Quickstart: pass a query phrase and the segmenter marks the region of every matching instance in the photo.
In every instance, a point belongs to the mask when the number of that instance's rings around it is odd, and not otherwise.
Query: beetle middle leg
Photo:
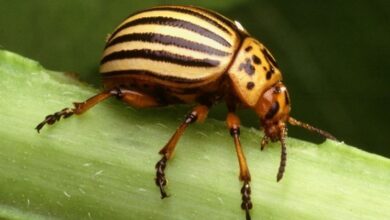
[[[238,116],[231,112],[229,112],[226,120],[228,128],[229,128],[231,136],[233,137],[237,155],[239,163],[240,171],[239,178],[242,182],[243,180],[243,185],[241,189],[242,198],[242,202],[241,207],[246,213],[246,220],[251,220],[250,216],[249,211],[252,207],[251,196],[250,198],[251,190],[250,185],[249,183],[251,179],[250,173],[247,165],[245,156],[242,150],[242,149],[239,137],[240,133],[240,121],[238,117]]]
[[[45,120],[38,124],[35,129],[39,132],[46,124],[51,125],[58,121],[62,118],[67,118],[73,115],[79,115],[85,112],[97,104],[105,100],[110,97],[114,96],[123,101],[135,107],[141,108],[158,106],[160,105],[157,100],[150,96],[131,90],[120,88],[116,88],[104,91],[90,98],[83,102],[78,103],[74,103],[74,108],[65,108],[62,110],[53,114],[46,116]]]
[[[193,123],[196,121],[203,121],[207,116],[209,109],[206,105],[197,105],[185,118],[185,119],[181,124],[165,146],[158,153],[164,156],[160,159],[155,166],[156,170],[156,174],[155,183],[159,187],[162,199],[168,196],[166,192],[164,188],[167,183],[165,176],[165,171],[166,165],[168,160],[172,158],[176,145],[178,141],[184,132],[188,125]]]

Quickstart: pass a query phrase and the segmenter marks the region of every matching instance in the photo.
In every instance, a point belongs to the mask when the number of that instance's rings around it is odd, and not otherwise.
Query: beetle
[[[239,164],[239,180],[244,183],[241,189],[242,199],[241,208],[245,211],[246,219],[250,219],[250,212],[252,208],[250,183],[251,177],[240,142],[240,119],[235,113],[238,108],[249,108],[254,110],[260,119],[264,132],[264,136],[261,141],[261,151],[270,142],[281,141],[281,158],[276,180],[281,181],[285,170],[287,154],[286,149],[287,123],[304,128],[330,139],[337,140],[331,134],[295,119],[289,115],[291,108],[290,98],[286,87],[282,81],[282,75],[278,65],[268,49],[260,42],[254,38],[236,21],[232,21],[213,11],[193,6],[169,6],[155,7],[137,12],[126,18],[107,39],[100,65],[100,70],[105,90],[83,102],[75,103],[73,108],[67,108],[46,117],[35,129],[39,132],[46,123],[50,125],[63,118],[67,118],[73,115],[80,115],[98,103],[110,97],[115,97],[134,107],[141,108],[155,107],[176,104],[196,104],[192,111],[187,115],[169,141],[159,152],[162,156],[155,166],[156,172],[155,184],[159,187],[161,198],[167,198],[165,170],[167,163],[172,157],[177,143],[187,127],[192,123],[205,120],[209,110],[215,103],[225,102],[228,109],[226,121],[230,133],[233,138]]]

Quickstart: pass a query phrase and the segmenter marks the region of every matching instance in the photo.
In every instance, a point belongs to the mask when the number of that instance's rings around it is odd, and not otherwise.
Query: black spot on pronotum
[[[251,61],[248,57],[245,61],[245,63],[241,63],[239,67],[239,71],[241,71],[243,68],[245,72],[249,75],[253,75],[255,72],[255,68],[251,63]]]
[[[273,72],[274,74],[274,69],[271,65],[270,68],[267,72],[266,74],[266,78],[267,80],[271,79]]]
[[[276,72],[275,71],[274,67],[278,67],[278,66],[275,60],[274,59],[266,49],[262,49],[261,51],[263,54],[267,63],[269,64],[269,69],[266,74],[266,78],[267,80],[271,79],[272,75]]]
[[[266,119],[272,119],[276,114],[279,110],[279,106],[280,107],[278,102],[276,100],[272,105],[270,109],[268,111],[265,116]]]
[[[254,82],[248,82],[246,86],[248,90],[252,90],[254,88],[255,84]]]
[[[245,48],[246,53],[247,52],[250,52],[252,50],[252,46],[249,46]]]
[[[259,57],[255,55],[252,55],[252,61],[256,64],[261,64],[261,61]]]
[[[265,58],[272,63],[273,66],[278,67],[278,65],[276,61],[269,52],[268,50],[264,49],[261,50]]]

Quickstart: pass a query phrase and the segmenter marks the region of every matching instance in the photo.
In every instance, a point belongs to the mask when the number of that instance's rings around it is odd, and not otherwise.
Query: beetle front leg
[[[250,220],[251,219],[249,211],[252,207],[251,196],[250,198],[251,190],[250,185],[249,183],[251,179],[249,170],[247,165],[245,156],[242,150],[242,149],[239,136],[240,134],[240,121],[238,117],[238,116],[231,112],[229,112],[227,118],[227,125],[229,129],[231,135],[234,139],[234,142],[239,163],[240,171],[239,178],[242,182],[243,180],[243,185],[241,189],[242,199],[241,209],[245,210],[246,216],[246,220]]]
[[[155,166],[156,170],[156,174],[155,183],[159,187],[162,199],[167,197],[164,187],[166,186],[167,182],[165,175],[165,171],[166,165],[168,160],[171,159],[177,143],[180,138],[189,124],[191,124],[196,121],[203,121],[207,116],[208,110],[210,108],[204,105],[199,105],[194,108],[191,113],[187,115],[182,123],[177,129],[166,145],[158,153],[164,156],[160,159]]]
[[[266,146],[266,144],[267,146],[270,140],[269,135],[268,137],[265,133],[261,141],[261,148],[260,148],[262,152]]]

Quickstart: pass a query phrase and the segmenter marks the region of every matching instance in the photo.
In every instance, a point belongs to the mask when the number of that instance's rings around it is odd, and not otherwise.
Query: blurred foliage
[[[105,38],[122,19],[136,10],[160,4],[192,4],[216,10],[228,17],[239,20],[251,34],[265,43],[277,59],[284,73],[284,80],[289,89],[293,104],[292,116],[329,131],[345,142],[382,155],[390,156],[390,141],[386,136],[390,130],[387,124],[389,120],[390,97],[389,88],[390,76],[385,72],[389,70],[390,63],[386,60],[390,55],[390,2],[386,0],[365,1],[361,0],[329,1],[290,1],[252,0],[240,1],[230,0],[208,1],[171,1],[155,0],[133,1],[114,0],[108,1],[98,0],[49,1],[51,0],[11,1],[0,0],[0,45],[4,48],[24,55],[39,61],[45,66],[52,69],[79,73],[81,79],[99,86],[98,65]],[[245,110],[242,114],[245,124],[258,127],[258,123],[253,118],[257,116]],[[293,128],[288,131],[293,136],[313,141],[312,135],[298,129]],[[210,116],[224,120],[224,110],[220,106]]]

